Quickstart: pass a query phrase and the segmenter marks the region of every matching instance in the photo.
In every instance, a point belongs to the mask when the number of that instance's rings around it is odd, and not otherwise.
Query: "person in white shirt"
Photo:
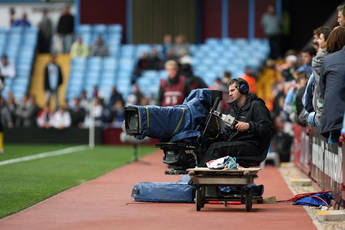
[[[66,105],[62,105],[64,106],[60,106],[58,111],[56,112],[52,118],[51,123],[54,128],[61,129],[69,128],[71,125],[71,118],[70,113],[69,113]]]
[[[4,88],[5,86],[5,78],[14,78],[15,76],[15,69],[13,64],[9,63],[8,58],[6,55],[2,55],[0,65],[0,90]]]
[[[55,94],[55,99],[56,105],[55,109],[57,109],[59,105],[59,101],[58,92],[60,86],[62,85],[63,81],[61,67],[57,64],[56,59],[56,55],[51,55],[51,57],[50,61],[46,66],[44,72],[44,87],[46,94],[47,102],[49,106],[52,94]]]

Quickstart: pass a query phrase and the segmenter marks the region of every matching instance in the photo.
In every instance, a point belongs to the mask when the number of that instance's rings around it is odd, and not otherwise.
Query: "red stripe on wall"
[[[123,31],[125,31],[126,21],[126,0],[80,0],[80,23],[83,24],[121,24],[123,27]]]
[[[202,24],[202,41],[204,42],[206,38],[220,38],[221,36],[221,0],[203,0],[201,8],[202,8],[201,22]]]
[[[234,38],[247,38],[248,36],[248,13],[249,5],[248,0],[228,0],[229,15],[228,30],[229,37]]]

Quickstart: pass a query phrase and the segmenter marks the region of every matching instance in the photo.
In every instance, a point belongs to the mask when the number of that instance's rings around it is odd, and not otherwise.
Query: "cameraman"
[[[266,157],[270,142],[274,132],[273,126],[269,111],[265,105],[264,101],[253,94],[249,93],[249,84],[243,79],[237,78],[239,79],[231,79],[229,83],[229,90],[230,104],[231,108],[229,112],[231,116],[233,116],[237,122],[231,126],[225,126],[225,137],[226,141],[212,143],[209,147],[206,152],[201,158],[201,166],[205,166],[206,162],[210,160],[215,159],[229,155],[229,156],[236,157],[238,163],[242,166],[248,167],[251,166],[259,165]]]
[[[168,74],[168,79],[162,79],[160,85],[160,87],[157,100],[157,105],[162,106],[171,106],[178,105],[182,104],[185,98],[186,97],[187,97],[190,92],[190,88],[186,81],[185,77],[180,75],[179,71],[178,64],[175,60],[170,60],[165,63],[165,69]]]

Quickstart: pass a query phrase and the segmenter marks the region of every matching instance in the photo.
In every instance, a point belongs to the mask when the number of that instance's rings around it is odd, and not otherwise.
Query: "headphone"
[[[239,78],[238,79],[238,89],[241,94],[248,94],[249,92],[249,86],[247,82],[248,81],[243,80],[245,79]]]

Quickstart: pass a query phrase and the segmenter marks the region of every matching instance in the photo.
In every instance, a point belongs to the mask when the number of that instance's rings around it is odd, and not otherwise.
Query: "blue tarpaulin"
[[[156,106],[135,106],[139,111],[140,128],[142,132],[141,136],[137,136],[138,139],[142,139],[147,136],[152,138],[156,138],[160,140],[164,140],[168,139],[172,142],[189,139],[190,141],[197,140],[201,135],[201,121],[205,120],[212,105],[212,90],[208,89],[197,89],[192,91],[188,97],[184,101],[182,105],[164,107]]]
[[[332,196],[331,194],[327,193],[318,193],[312,195],[303,197],[297,200],[292,204],[296,205],[315,206],[327,206],[331,204]]]

